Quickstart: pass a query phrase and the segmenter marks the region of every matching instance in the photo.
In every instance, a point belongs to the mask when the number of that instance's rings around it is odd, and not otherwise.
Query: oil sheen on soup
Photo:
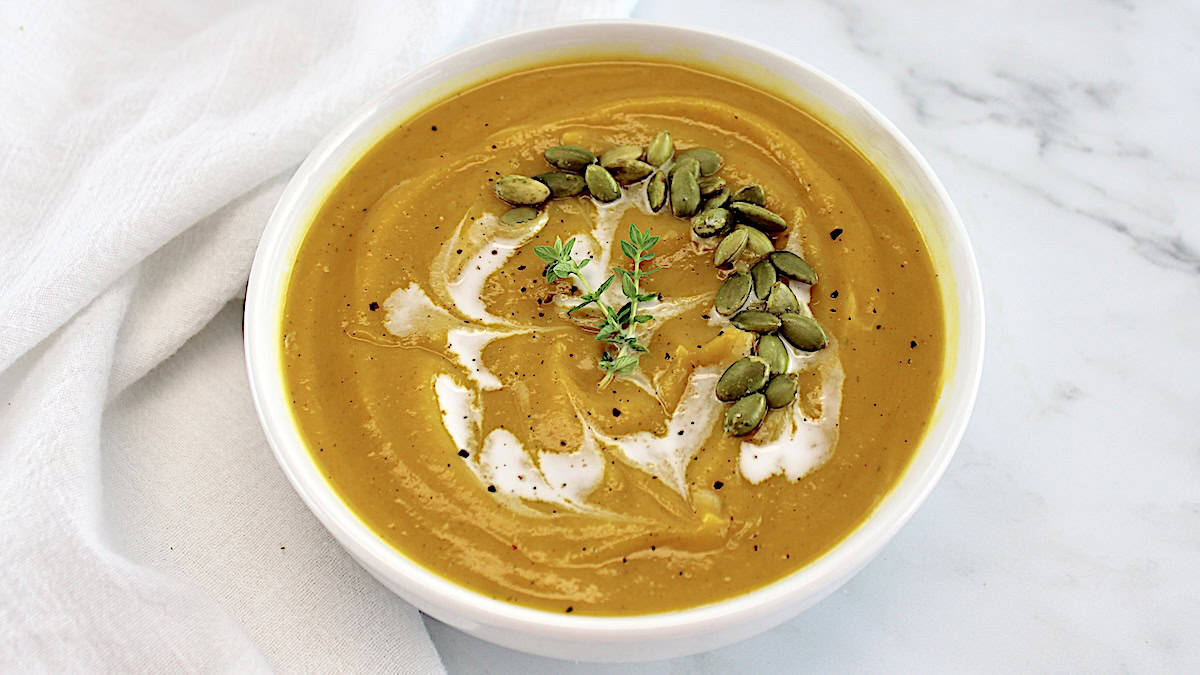
[[[453,95],[407,121],[366,152],[328,196],[303,241],[284,302],[284,367],[295,419],[319,468],[349,507],[390,545],[438,575],[497,599],[557,612],[625,615],[687,608],[748,592],[794,571],[829,550],[863,521],[903,474],[927,426],[940,388],[944,356],[943,314],[935,271],[911,214],[876,168],[831,129],[789,102],[728,79],[669,63],[577,61],[521,71]],[[714,268],[714,241],[697,238],[688,220],[650,209],[641,182],[607,204],[586,196],[549,200],[534,220],[512,227],[498,218],[510,208],[493,191],[500,176],[546,173],[545,148],[569,142],[599,152],[623,144],[646,145],[660,130],[670,130],[676,149],[708,147],[725,157],[720,173],[731,189],[753,183],[764,187],[767,207],[791,223],[776,245],[801,255],[820,275],[815,285],[791,284],[799,301],[829,336],[825,350],[792,353],[799,391],[792,407],[770,413],[758,431],[740,438],[725,434],[714,385],[726,367],[752,351],[755,338],[713,310],[714,296],[730,272]],[[583,290],[570,280],[548,283],[535,247],[575,238],[575,256],[593,260],[583,271],[594,287],[626,261],[618,244],[632,224],[657,236],[654,274],[642,280],[649,320],[641,334],[647,350],[634,372],[600,385],[602,344],[577,315],[566,315]]]

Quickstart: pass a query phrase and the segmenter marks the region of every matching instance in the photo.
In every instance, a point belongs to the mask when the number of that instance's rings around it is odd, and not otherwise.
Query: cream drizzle
[[[467,464],[483,484],[495,486],[498,493],[522,499],[555,503],[579,511],[590,511],[585,498],[603,479],[604,459],[595,442],[588,436],[579,448],[570,452],[538,452],[536,459],[511,432],[502,428],[492,429],[481,442],[482,414],[477,392],[459,384],[449,374],[435,376],[433,386],[441,411],[443,424],[458,448],[469,452]]]
[[[615,437],[607,436],[594,427],[588,426],[588,433],[621,454],[626,462],[659,479],[685,497],[688,493],[685,476],[688,458],[692,453],[692,447],[706,438],[721,411],[713,396],[713,388],[722,371],[712,367],[698,369],[690,376],[683,395],[675,410],[669,415],[666,433],[662,437],[646,431]]]
[[[460,322],[444,309],[435,305],[421,287],[411,282],[408,286],[396,289],[384,301],[382,305],[384,312],[384,327],[393,335],[402,338],[420,334],[426,334],[445,331]]]
[[[503,267],[519,248],[539,233],[548,221],[549,215],[544,211],[530,224],[524,224],[515,228],[506,227],[494,214],[487,213],[474,221],[469,231],[475,252],[462,267],[456,278],[443,280],[453,306],[468,318],[478,322],[494,324],[508,324],[504,320],[488,312],[482,297],[483,287],[490,276]],[[454,237],[459,238],[462,222]],[[450,248],[444,248],[442,254],[448,254]]]
[[[519,231],[506,226],[492,213],[474,218],[466,214],[431,267],[430,287],[440,303],[436,305],[416,283],[395,291],[384,303],[386,328],[396,336],[445,331],[446,347],[467,374],[472,386],[466,388],[448,374],[437,375],[433,384],[445,427],[458,448],[470,452],[469,466],[482,483],[495,486],[497,493],[511,498],[556,504],[577,511],[595,511],[586,504],[588,495],[603,479],[605,461],[601,445],[618,454],[626,463],[656,477],[687,499],[686,471],[691,447],[705,438],[724,410],[711,393],[722,370],[712,367],[698,369],[690,376],[678,406],[667,417],[667,432],[662,437],[647,431],[612,437],[581,421],[583,443],[575,452],[530,451],[507,429],[495,428],[482,438],[482,411],[478,393],[501,388],[501,381],[483,363],[482,352],[494,340],[534,330],[490,314],[481,294],[489,277],[544,228],[549,219],[545,213]],[[820,398],[822,414],[810,420],[796,404],[782,432],[777,438],[758,443],[743,441],[740,446],[739,469],[745,479],[756,484],[776,474],[797,481],[827,460],[837,442],[843,372],[833,344],[822,353],[791,352],[800,370],[825,365]],[[609,204],[592,201],[597,211],[592,230],[576,235],[575,255],[594,259],[582,272],[594,288],[607,277],[621,219],[630,208],[651,214],[643,190],[631,190]],[[656,317],[651,327],[713,300],[704,296],[692,296],[651,304]],[[811,316],[809,286],[790,283],[805,313]],[[630,381],[662,401],[650,380],[641,373]],[[604,298],[615,305],[624,301],[618,288],[610,288]],[[572,300],[558,297],[555,305],[564,315]],[[709,324],[729,323],[714,311]],[[466,326],[450,312],[473,322]],[[456,260],[460,248],[470,256]]]

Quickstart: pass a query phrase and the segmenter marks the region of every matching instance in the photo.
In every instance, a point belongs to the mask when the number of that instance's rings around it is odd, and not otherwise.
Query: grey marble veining
[[[614,667],[554,662],[495,648],[431,621],[434,636],[451,672],[576,672],[1015,671],[1182,672],[1200,669],[1200,328],[1200,6],[1193,2],[1114,2],[998,3],[726,2],[694,0],[684,3],[642,1],[635,16],[721,29],[769,44],[815,65],[863,95],[899,126],[930,160],[964,215],[983,274],[988,311],[988,349],[979,404],[955,461],[925,506],[872,564],[835,595],[786,625],[736,646],[673,662]]]

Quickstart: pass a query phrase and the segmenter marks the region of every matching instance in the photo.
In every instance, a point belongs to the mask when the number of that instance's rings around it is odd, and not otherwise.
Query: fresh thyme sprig
[[[569,310],[569,314],[593,304],[597,305],[603,317],[596,335],[596,340],[616,346],[615,354],[608,349],[600,356],[599,368],[606,374],[599,384],[604,387],[615,375],[629,375],[637,369],[640,354],[649,350],[638,340],[636,327],[653,319],[653,314],[638,312],[639,304],[658,299],[658,295],[642,293],[641,280],[659,269],[641,270],[641,264],[654,258],[654,253],[649,251],[659,240],[658,236],[651,235],[649,229],[642,231],[631,223],[628,239],[620,241],[621,250],[631,261],[629,268],[613,267],[613,274],[594,289],[580,271],[592,261],[589,257],[578,261],[570,255],[576,239],[571,238],[565,244],[557,237],[554,246],[537,246],[533,252],[546,263],[545,277],[548,284],[575,276],[584,290],[582,302]],[[603,302],[602,296],[618,276],[621,280],[621,290],[628,301],[616,309]]]

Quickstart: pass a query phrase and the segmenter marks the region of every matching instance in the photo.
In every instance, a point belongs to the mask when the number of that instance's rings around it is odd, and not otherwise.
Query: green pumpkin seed
[[[703,205],[702,210],[724,207],[729,202],[729,190],[724,189],[705,200]]]
[[[795,294],[785,282],[777,282],[772,288],[766,299],[766,310],[772,314],[779,315],[786,313],[798,312],[800,308],[800,304]]]
[[[825,347],[827,343],[827,336],[821,327],[813,318],[795,313],[786,313],[779,317],[781,323],[780,332],[784,339],[797,349],[810,352],[817,351]]]
[[[620,145],[602,153],[599,159],[600,164],[607,169],[612,170],[617,162],[625,160],[639,160],[642,155],[642,147],[637,145]]]
[[[722,375],[715,386],[715,393],[717,398],[722,401],[733,401],[760,390],[767,384],[769,377],[769,368],[767,362],[756,356],[742,358],[730,365]]]
[[[736,230],[723,239],[718,246],[714,255],[714,265],[720,267],[733,260],[738,257],[745,248],[747,237],[745,233]]]
[[[768,333],[773,332],[781,327],[781,319],[773,314],[763,311],[750,309],[742,311],[731,318],[731,324],[743,331],[759,333]]]
[[[503,177],[496,181],[494,189],[499,199],[516,206],[531,206],[540,204],[550,198],[550,189],[542,183],[526,176],[511,175]]]
[[[697,211],[700,204],[700,195],[696,177],[688,171],[678,171],[673,174],[670,183],[670,199],[673,213],[678,217],[691,218]]]
[[[782,408],[788,405],[795,399],[798,387],[797,379],[795,375],[782,374],[774,376],[767,385],[764,392],[767,404],[771,408]]]
[[[562,172],[548,172],[532,177],[550,188],[551,198],[569,197],[581,194],[586,187],[586,181],[580,175]]]
[[[772,375],[778,375],[787,371],[789,363],[789,355],[786,347],[781,339],[775,335],[761,335],[756,345],[756,355],[766,362]]]
[[[509,210],[500,217],[501,222],[507,225],[513,226],[520,225],[535,220],[539,214],[538,210],[530,207],[520,207]]]
[[[610,173],[602,167],[596,164],[591,164],[586,167],[585,178],[588,188],[593,197],[602,202],[612,202],[621,196],[620,186]]]
[[[698,237],[705,238],[716,236],[722,236],[729,233],[732,227],[732,219],[728,211],[720,208],[703,211],[692,218],[692,224],[693,230]]]
[[[733,201],[730,205],[730,210],[736,214],[743,221],[759,229],[769,232],[784,232],[788,227],[786,221],[780,216],[760,206],[746,202]]]
[[[700,180],[699,185],[702,195],[706,196],[720,192],[726,188],[726,182],[724,178],[717,176],[710,176]]]
[[[745,273],[737,272],[728,277],[717,292],[715,300],[715,309],[719,314],[727,316],[736,312],[744,305],[750,294],[752,282],[749,276]]]
[[[611,172],[614,178],[621,184],[627,184],[639,181],[653,173],[654,169],[651,165],[636,159],[623,159],[612,162],[610,166],[606,166]]]
[[[748,236],[747,249],[757,257],[765,256],[775,250],[774,242],[765,234],[759,230],[754,228],[738,224],[737,228],[745,230]]]
[[[765,206],[765,193],[762,187],[757,184],[750,184],[740,188],[732,195],[731,200],[735,202],[744,202],[759,206]]]
[[[700,166],[698,161],[693,158],[688,158],[675,163],[670,170],[669,177],[673,180],[676,175],[680,173],[689,173],[695,177],[698,183],[700,176]],[[697,183],[697,191],[699,189]]]
[[[674,146],[670,133],[664,129],[656,135],[648,146],[646,154],[646,161],[656,167],[660,166],[669,160],[674,156]]]
[[[687,159],[695,159],[699,164],[702,176],[709,176],[716,172],[723,164],[723,157],[715,151],[705,148],[696,148],[680,153],[678,157],[679,161],[683,161]]]
[[[798,255],[789,251],[774,251],[767,257],[780,274],[808,284],[815,284],[817,280],[817,275],[814,269]]]
[[[667,179],[666,174],[660,171],[655,173],[648,182],[646,187],[647,195],[647,199],[652,212],[658,212],[664,206],[667,196]]]
[[[767,260],[761,260],[752,267],[750,271],[753,282],[755,294],[760,299],[766,299],[777,279],[777,272],[773,265]]]
[[[734,436],[741,436],[753,432],[761,423],[767,412],[767,405],[765,396],[759,392],[740,399],[729,408],[724,419],[724,429],[727,434]]]
[[[596,162],[597,158],[590,150],[576,145],[560,145],[546,149],[543,156],[550,165],[560,169],[577,172],[583,172],[588,165]]]

